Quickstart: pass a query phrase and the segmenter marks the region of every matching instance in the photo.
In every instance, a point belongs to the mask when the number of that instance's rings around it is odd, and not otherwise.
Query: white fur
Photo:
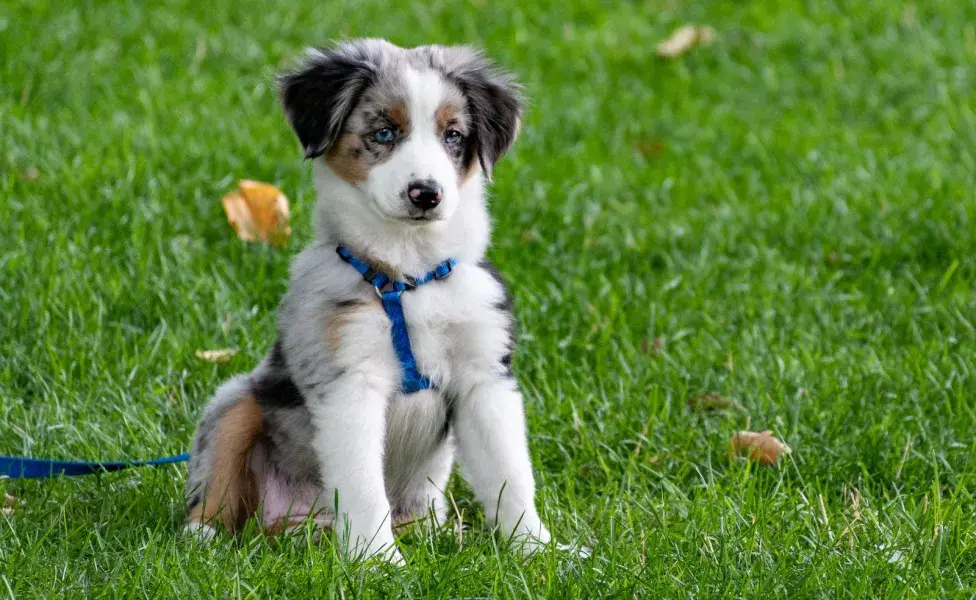
[[[420,498],[440,519],[447,515],[443,492],[453,460],[455,441],[466,475],[491,520],[497,520],[506,535],[516,533],[533,548],[551,539],[534,506],[534,482],[527,445],[522,398],[515,382],[501,364],[501,357],[509,353],[509,315],[497,309],[505,291],[480,264],[489,242],[489,225],[482,173],[476,173],[459,186],[456,172],[437,135],[434,114],[444,89],[435,71],[405,73],[412,128],[410,136],[387,162],[375,168],[364,185],[354,186],[332,172],[324,161],[316,161],[318,243],[302,252],[293,265],[291,285],[280,313],[282,341],[291,365],[313,365],[292,373],[312,413],[316,433],[314,445],[320,461],[323,499],[338,501],[337,529],[351,550],[383,554],[395,562],[402,560],[395,548],[391,522],[391,498]],[[401,369],[390,342],[390,323],[375,294],[354,269],[339,259],[334,248],[341,243],[365,259],[389,265],[406,274],[420,275],[450,256],[460,261],[450,277],[404,293],[402,302],[419,370],[437,383],[438,389],[405,396],[399,393]],[[418,178],[436,179],[445,189],[437,220],[419,225],[401,220],[406,182]],[[324,327],[336,300],[357,297],[369,304],[345,320],[338,350],[330,347]],[[455,398],[452,439],[442,439],[447,398]]]
[[[404,192],[411,181],[429,179],[440,183],[443,189],[441,201],[431,216],[438,221],[449,221],[458,203],[458,178],[452,162],[446,153],[436,127],[435,112],[443,95],[443,84],[439,75],[432,71],[419,72],[410,67],[403,72],[410,114],[411,132],[405,144],[398,147],[390,159],[371,170],[366,182],[361,186],[367,195],[375,201],[380,211],[387,217],[407,219],[410,206]]]
[[[184,533],[189,536],[194,538],[201,542],[208,542],[214,539],[217,534],[217,530],[206,524],[195,522],[190,522],[184,528]]]

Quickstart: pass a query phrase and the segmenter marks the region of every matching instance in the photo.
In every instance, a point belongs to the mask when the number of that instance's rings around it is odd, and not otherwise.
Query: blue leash
[[[12,479],[46,478],[55,477],[59,475],[70,476],[86,475],[103,472],[110,472],[122,470],[132,467],[160,465],[178,463],[187,461],[190,457],[189,452],[177,455],[147,460],[134,461],[104,462],[63,461],[47,459],[36,459],[8,456],[0,456],[0,477],[8,477]]]
[[[448,277],[457,263],[456,259],[450,258],[438,264],[434,269],[419,277],[409,277],[405,280],[395,280],[385,273],[375,270],[365,262],[357,258],[345,247],[339,246],[336,251],[340,257],[363,275],[364,280],[373,286],[381,298],[383,307],[391,322],[393,346],[402,368],[402,391],[407,394],[434,387],[431,381],[419,371],[411,347],[401,300],[402,293],[434,280],[440,280]],[[387,291],[382,291],[386,286],[391,286]]]

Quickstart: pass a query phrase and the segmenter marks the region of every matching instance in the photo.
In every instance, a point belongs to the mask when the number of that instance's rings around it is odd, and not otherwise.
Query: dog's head
[[[310,50],[301,67],[280,77],[280,92],[285,111],[309,159],[323,156],[330,170],[360,192],[358,200],[386,219],[421,225],[450,219],[461,200],[460,188],[480,170],[489,175],[496,161],[505,153],[515,139],[520,124],[521,102],[516,83],[472,48],[431,46],[404,49],[384,41],[367,39],[345,42],[329,49]]]

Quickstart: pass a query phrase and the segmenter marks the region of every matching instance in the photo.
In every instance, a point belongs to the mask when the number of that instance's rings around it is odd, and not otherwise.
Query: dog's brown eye
[[[460,142],[463,136],[459,131],[452,129],[445,132],[444,137],[445,144],[452,145],[456,144]]]

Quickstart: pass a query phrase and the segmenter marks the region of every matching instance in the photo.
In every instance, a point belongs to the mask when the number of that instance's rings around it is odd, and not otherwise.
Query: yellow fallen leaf
[[[207,350],[199,350],[195,351],[194,356],[199,359],[214,363],[228,363],[236,354],[238,349],[230,348],[225,349]]]
[[[221,201],[224,208],[228,221],[237,234],[240,239],[248,242],[257,240],[256,229],[257,229],[246,200],[240,192],[233,192],[223,196]]]
[[[756,460],[765,464],[775,464],[781,456],[792,451],[790,447],[781,441],[773,437],[771,430],[765,430],[761,432],[739,431],[732,437],[732,446],[735,453],[747,455],[750,460]]]
[[[684,54],[690,50],[697,44],[709,44],[715,39],[716,33],[714,29],[708,26],[688,25],[683,25],[675,30],[667,39],[659,43],[656,48],[658,55],[667,58],[675,58]]]
[[[250,180],[241,180],[238,184],[238,190],[225,195],[221,200],[228,220],[240,239],[244,241],[258,241],[269,242],[276,246],[282,246],[292,231],[289,225],[290,215],[288,200],[279,189],[269,184]]]

